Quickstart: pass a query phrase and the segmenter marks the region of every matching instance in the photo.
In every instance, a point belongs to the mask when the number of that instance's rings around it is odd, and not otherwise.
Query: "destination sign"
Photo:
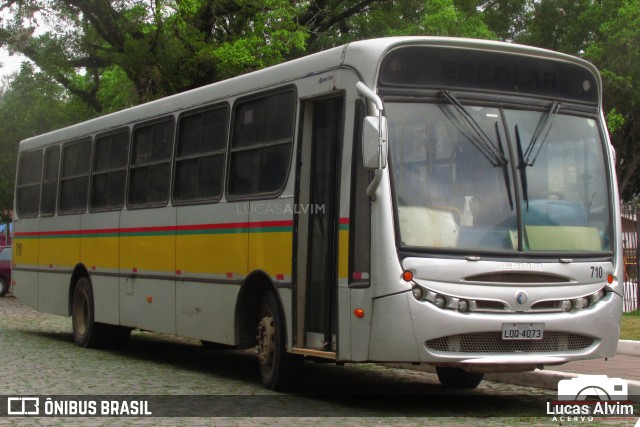
[[[596,80],[589,70],[578,65],[550,59],[498,52],[438,47],[408,47],[392,51],[383,61],[380,76],[380,86],[389,87],[424,87],[444,89],[463,88],[477,90],[502,91],[525,95],[534,95],[557,99],[564,99],[597,104],[597,89]]]

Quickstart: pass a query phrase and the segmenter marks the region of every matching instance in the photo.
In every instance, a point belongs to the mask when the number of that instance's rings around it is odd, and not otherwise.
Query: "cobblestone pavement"
[[[0,418],[0,425],[87,425],[91,426],[152,425],[178,425],[253,426],[268,425],[411,426],[418,425],[511,426],[610,425],[633,426],[636,419],[610,419],[584,423],[553,419],[545,414],[547,402],[555,399],[555,392],[526,387],[483,381],[478,389],[465,393],[448,392],[440,386],[435,375],[430,373],[366,364],[339,367],[332,364],[306,363],[300,386],[294,395],[267,391],[260,385],[256,357],[252,351],[219,350],[205,349],[196,341],[159,334],[134,331],[128,347],[118,352],[77,348],[73,343],[70,319],[36,312],[12,297],[0,298],[0,353],[4,362],[0,383],[2,387],[0,405],[7,405],[7,396],[97,396],[103,399],[105,395],[186,396],[193,402],[214,400],[212,404],[223,405],[212,417],[189,417],[197,412],[182,411],[179,417],[126,418],[80,417]]]

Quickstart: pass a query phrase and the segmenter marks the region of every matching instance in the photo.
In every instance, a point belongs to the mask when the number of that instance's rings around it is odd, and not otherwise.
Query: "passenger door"
[[[339,223],[338,219],[340,142],[343,123],[343,97],[334,97],[306,102],[303,106],[303,133],[300,151],[300,165],[296,198],[296,270],[294,310],[295,324],[294,347],[311,349],[329,352],[336,352],[337,284],[338,277],[337,254]]]

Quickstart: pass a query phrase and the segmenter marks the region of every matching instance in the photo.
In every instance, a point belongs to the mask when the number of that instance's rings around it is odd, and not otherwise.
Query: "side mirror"
[[[387,164],[388,141],[387,118],[383,116],[377,117],[369,116],[365,118],[363,126],[363,139],[362,144],[363,162],[365,168],[372,169],[385,169]]]

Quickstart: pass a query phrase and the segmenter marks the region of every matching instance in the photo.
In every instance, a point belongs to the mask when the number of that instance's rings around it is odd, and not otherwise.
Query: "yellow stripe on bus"
[[[250,271],[263,270],[271,276],[281,275],[292,277],[292,232],[267,232],[265,233],[244,233],[197,235],[136,236],[28,239],[16,239],[16,244],[21,244],[21,253],[15,255],[14,262],[19,265],[37,265],[43,268],[72,268],[80,261],[90,270],[102,270],[130,272],[137,271],[141,272],[148,271],[175,274],[221,274],[232,273],[239,276],[246,276]],[[346,278],[348,274],[348,262],[349,234],[348,230],[340,230],[338,245],[339,256],[338,265],[338,278]]]

